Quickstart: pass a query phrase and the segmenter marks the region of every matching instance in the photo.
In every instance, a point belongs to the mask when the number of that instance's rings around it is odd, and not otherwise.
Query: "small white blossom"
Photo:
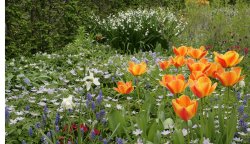
[[[122,106],[119,104],[117,104],[116,107],[119,111],[120,110],[122,109]]]
[[[188,133],[187,129],[182,129],[182,132],[183,136],[186,136]]]
[[[137,128],[134,132],[133,130],[133,134],[137,136],[141,134],[142,134],[142,130],[138,129]]]
[[[69,98],[63,98],[63,100],[61,104],[61,107],[68,110],[69,109],[73,109],[73,108],[75,105],[72,100],[72,96],[67,97]]]
[[[164,130],[160,133],[165,136],[171,133],[169,130]]]

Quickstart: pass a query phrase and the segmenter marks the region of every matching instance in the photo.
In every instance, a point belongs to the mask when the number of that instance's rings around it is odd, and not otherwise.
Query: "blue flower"
[[[44,107],[44,113],[47,114],[48,112],[48,108],[46,104]]]
[[[9,119],[10,114],[9,111],[8,107],[5,107],[5,121],[7,122]]]
[[[25,84],[27,84],[29,87],[31,84],[31,82],[30,81],[26,76],[23,80]]]
[[[97,104],[101,104],[103,97],[103,96],[101,89],[97,98]]]
[[[31,126],[29,129],[29,136],[32,136],[33,135],[33,131]]]
[[[106,138],[105,138],[101,141],[103,141],[103,144],[108,144],[108,142]]]
[[[242,105],[238,108],[238,112],[242,115],[244,112],[244,106]]]
[[[22,140],[22,144],[26,144],[26,141],[24,140]]]
[[[56,115],[55,121],[55,125],[58,125],[60,120],[60,114],[58,112]]]
[[[25,108],[26,111],[29,111],[30,110],[30,106],[28,104]]]
[[[41,125],[38,121],[35,125],[35,127],[39,129],[40,127],[41,129]]]
[[[91,107],[93,111],[94,111],[96,107],[95,102],[92,102]]]
[[[119,144],[123,144],[123,140],[120,138],[116,138],[116,143]]]

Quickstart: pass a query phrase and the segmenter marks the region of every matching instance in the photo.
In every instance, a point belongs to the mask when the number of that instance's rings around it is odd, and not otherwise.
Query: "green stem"
[[[136,78],[136,86],[138,98],[138,102],[140,100],[139,91],[139,79]]]
[[[187,127],[187,134],[188,144],[190,143],[189,130],[188,121],[186,121]],[[191,133],[191,132],[190,131],[190,133]]]

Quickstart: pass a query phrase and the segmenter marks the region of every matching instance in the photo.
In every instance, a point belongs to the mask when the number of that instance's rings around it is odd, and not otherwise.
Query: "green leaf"
[[[177,129],[177,131],[176,129],[173,135],[173,143],[176,144],[184,144],[185,142],[185,140],[181,130]]]
[[[148,140],[154,142],[154,138],[155,138],[158,127],[157,128],[157,124],[155,121],[151,126],[148,133]]]
[[[113,135],[119,135],[124,132],[123,129],[124,126],[125,128],[125,122],[126,124],[125,117],[126,116],[123,116],[121,111],[113,110],[113,112],[112,110],[108,116],[109,121],[109,125],[112,131],[114,132],[116,129],[116,133]],[[119,124],[120,126],[117,129],[117,127]]]

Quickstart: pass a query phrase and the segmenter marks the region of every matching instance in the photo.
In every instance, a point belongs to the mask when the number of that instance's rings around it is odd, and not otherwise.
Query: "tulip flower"
[[[223,54],[219,54],[216,52],[214,52],[215,57],[215,61],[220,64],[221,64],[221,66],[225,68],[230,67],[232,67],[236,65],[242,60],[244,56],[243,56],[240,58],[238,53],[235,51],[230,51],[226,52],[223,56]]]
[[[197,62],[193,62],[195,61],[192,59],[188,59],[188,60],[187,64],[190,71],[190,72],[195,71],[200,71],[205,72],[210,65],[209,63],[199,62],[201,61]]]
[[[182,66],[187,63],[186,62],[186,61],[184,57],[182,56],[177,56],[173,58],[171,57],[170,59],[171,63],[177,68]]]
[[[239,67],[234,67],[230,70],[232,71],[223,71],[217,72],[215,73],[216,79],[217,77],[222,84],[224,86],[228,87],[233,86],[240,81],[244,79],[245,76],[241,76],[241,68]]]
[[[198,102],[195,100],[191,100],[188,96],[184,95],[182,95],[182,96],[176,99],[173,99],[172,101],[172,105],[177,116],[184,120],[184,121],[188,121],[189,120],[193,117],[194,117],[197,111],[198,107]]]
[[[202,76],[204,77],[201,77],[196,80],[194,80],[190,79],[189,81],[189,85],[191,90],[197,97],[202,98],[210,95],[215,89],[217,85],[217,83],[212,84],[211,80],[206,76]]]
[[[195,59],[200,59],[206,56],[208,52],[206,51],[204,46],[202,46],[198,49],[195,49],[191,47],[188,49],[188,55]]]
[[[129,82],[124,83],[124,82],[119,81],[117,84],[117,88],[115,88],[113,89],[121,94],[127,94],[131,93],[134,89],[132,85],[132,82],[131,81]]]
[[[174,52],[176,56],[185,56],[187,54],[188,48],[189,47],[184,46],[178,47],[180,48],[173,47],[173,52]]]
[[[166,60],[164,61],[160,61],[159,64],[160,68],[163,70],[167,69],[171,64],[171,61],[169,59],[168,61]]]
[[[189,77],[189,79],[193,80],[197,80],[199,78],[203,76],[207,76],[201,71],[192,71]]]
[[[224,69],[220,64],[216,63],[210,63],[210,65],[205,72],[206,75],[210,77],[215,78],[215,73],[220,71],[224,71]]]
[[[132,75],[137,76],[141,75],[145,73],[147,69],[147,66],[145,62],[141,62],[140,64],[137,64],[133,62],[129,62],[129,66],[128,70]]]
[[[162,81],[160,81],[160,83],[163,87],[164,86],[169,89],[171,93],[175,94],[180,93],[184,91],[188,84],[188,83],[185,82],[185,79],[183,75],[181,74],[176,75],[178,76],[170,75],[165,75],[162,77]]]

